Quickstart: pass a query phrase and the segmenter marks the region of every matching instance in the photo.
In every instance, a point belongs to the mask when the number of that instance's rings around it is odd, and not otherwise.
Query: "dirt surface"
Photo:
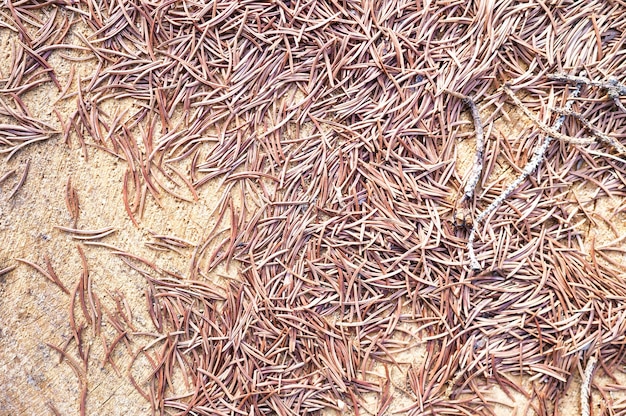
[[[137,227],[130,219],[122,202],[122,181],[126,167],[114,156],[88,145],[86,154],[76,141],[68,144],[58,134],[49,140],[28,146],[10,159],[0,161],[0,176],[15,168],[17,172],[0,184],[0,269],[11,266],[16,268],[0,277],[0,415],[53,414],[71,415],[80,413],[81,377],[87,385],[86,413],[90,415],[142,415],[151,413],[150,404],[131,383],[128,373],[142,386],[151,374],[151,366],[144,360],[131,361],[133,354],[152,339],[143,333],[155,332],[146,307],[146,278],[126,265],[116,251],[130,252],[174,273],[185,275],[190,269],[194,248],[215,224],[215,210],[224,190],[217,179],[200,188],[197,202],[189,203],[164,194],[160,207],[149,197]],[[122,309],[129,314],[137,335],[119,343],[110,355],[113,363],[104,361],[107,347],[117,334],[109,321],[103,320],[101,334],[88,327],[83,335],[85,347],[89,349],[87,374],[76,373],[52,346],[68,345],[67,355],[75,358],[78,354],[69,323],[72,308],[71,297],[34,268],[15,259],[22,259],[45,268],[47,258],[64,286],[71,292],[79,281],[83,268],[78,246],[84,251],[94,292],[98,295],[103,310],[116,311],[116,299],[125,299]],[[595,198],[595,186],[588,184],[575,189],[576,196],[588,202],[589,215],[597,217],[596,225],[589,228],[587,238],[581,242],[586,250],[626,235],[625,220],[603,221],[625,201],[615,198]],[[423,343],[414,342],[413,346],[397,357],[398,366],[374,368],[371,380],[391,379],[392,405],[387,412],[400,411],[414,403],[407,386],[406,370],[423,364],[425,351]],[[73,108],[71,99],[55,102],[61,93],[49,83],[30,91],[25,101],[31,112],[57,129],[62,129],[53,111],[58,110],[63,117],[68,117]],[[514,392],[506,394],[494,386],[492,390],[496,415],[526,414],[527,402],[522,395]],[[531,123],[509,107],[511,118],[501,117],[491,132],[491,136],[517,134]],[[100,245],[87,244],[56,227],[90,230],[113,227],[115,232],[99,240]],[[463,177],[470,168],[475,146],[474,137],[458,138],[458,171]],[[10,71],[14,33],[0,27],[0,73]],[[556,407],[566,416],[580,413],[579,384],[575,382],[568,387],[566,399]],[[189,247],[161,251],[149,246],[153,235],[175,236],[192,243]],[[228,270],[221,266],[209,276],[216,285],[224,285],[230,279],[237,279],[237,264],[232,264]],[[80,208],[78,220],[72,219],[66,203],[67,181],[76,189]],[[64,60],[53,55],[50,61],[62,86],[69,82],[69,67]],[[596,391],[594,395],[594,415],[606,410],[606,403]],[[617,373],[617,381],[598,376],[597,383],[626,385],[626,377]],[[329,410],[327,414],[354,414],[349,403],[337,403],[338,411]],[[7,198],[28,165],[29,170],[24,183],[13,197]],[[492,174],[496,177],[513,174],[504,164]],[[371,409],[365,408],[365,415],[376,410],[378,397],[372,396]],[[402,328],[418,337],[417,326],[405,324]],[[626,266],[626,255],[618,252],[613,259]],[[85,78],[93,68],[86,64],[79,70]],[[611,399],[618,401],[624,397],[617,393]]]
[[[84,249],[95,291],[104,307],[114,311],[116,305],[114,298],[120,295],[126,300],[137,332],[154,332],[146,307],[145,278],[128,267],[114,254],[115,248],[86,245],[56,227],[78,228],[88,230],[114,227],[115,232],[99,241],[117,248],[130,251],[181,275],[188,271],[192,250],[181,248],[179,252],[154,250],[145,246],[153,234],[172,235],[195,243],[215,222],[212,213],[221,194],[217,183],[209,183],[200,190],[198,202],[192,204],[164,196],[161,208],[148,199],[139,227],[133,224],[122,204],[122,180],[125,168],[118,158],[90,146],[85,155],[78,143],[68,145],[57,135],[51,140],[26,148],[8,161],[0,162],[3,173],[16,168],[18,172],[1,184],[0,205],[0,267],[19,266],[13,271],[0,277],[0,383],[3,387],[0,396],[0,415],[49,414],[56,409],[63,415],[78,414],[81,391],[76,374],[48,344],[63,345],[73,336],[69,325],[70,297],[36,270],[14,259],[20,258],[44,267],[47,256],[61,282],[71,291],[83,270],[77,245]],[[105,320],[101,337],[91,332],[85,334],[86,344],[90,349],[88,371],[84,376],[88,383],[87,414],[99,415],[150,414],[150,403],[137,392],[127,376],[132,354],[140,345],[129,345],[130,349],[119,347],[111,354],[118,371],[109,364],[103,365],[105,353],[102,338],[111,340],[115,333]],[[61,94],[52,84],[46,84],[30,92],[26,101],[31,112],[58,129],[62,129],[52,109],[67,117],[73,109],[73,100],[56,101]],[[6,75],[13,57],[11,47],[17,36],[9,31],[0,29],[0,71]],[[72,219],[66,201],[68,179],[78,194],[80,210],[77,222]],[[55,56],[50,60],[61,83],[77,82],[69,78],[70,66],[67,61]],[[148,363],[137,361],[130,371],[139,382],[151,375]],[[26,181],[13,198],[7,198],[28,163],[29,169]],[[94,67],[88,63],[76,66],[78,75],[88,76]],[[236,277],[236,269],[225,270],[221,267],[215,275]],[[72,345],[66,352],[76,356],[76,346]]]

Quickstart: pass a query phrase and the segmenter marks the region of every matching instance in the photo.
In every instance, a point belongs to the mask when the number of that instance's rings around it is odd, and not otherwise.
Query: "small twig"
[[[545,157],[545,153],[553,138],[551,135],[546,135],[542,144],[536,148],[532,157],[526,165],[519,177],[504,190],[489,206],[479,213],[472,226],[468,239],[467,249],[471,269],[475,271],[481,271],[481,266],[474,252],[473,246],[476,234],[476,225],[498,208],[501,203],[508,198],[525,179],[536,170],[538,166]],[[566,102],[565,109],[570,110],[573,104],[573,99],[579,95],[580,91],[580,85],[577,85],[571,96]],[[560,115],[553,124],[552,130],[556,130],[560,129],[565,119],[565,115]]]
[[[475,188],[479,181],[482,172],[484,151],[484,130],[477,107],[472,98],[458,93],[450,93],[462,99],[463,103],[467,105],[471,112],[475,129],[476,141],[476,151],[472,170],[464,189],[464,193],[461,202],[471,199],[474,193]]]
[[[595,81],[585,77],[581,76],[577,76],[565,74],[555,74],[548,74],[547,79],[565,82],[578,85],[584,84],[589,86],[602,88],[607,90],[611,90],[619,96],[626,96],[626,87],[618,82],[616,78],[612,77],[607,80],[609,81]]]
[[[607,89],[607,93],[614,103],[621,111],[626,112],[626,108],[624,106],[621,102],[619,98],[622,95],[626,95],[626,87],[620,85],[617,79],[613,77],[610,77],[608,82],[611,86]]]
[[[523,103],[511,88],[506,83],[504,86],[504,90],[509,96],[518,108],[520,108],[525,115],[538,127],[545,133],[555,139],[575,144],[590,144],[596,142],[596,139],[592,137],[579,137],[581,138],[566,135],[557,131],[543,122],[533,113]],[[560,114],[563,114],[563,109],[555,110],[554,111]]]
[[[606,89],[608,95],[619,109],[626,112],[626,109],[619,99],[620,96],[626,96],[626,86],[620,83],[615,77],[611,77],[604,81],[596,81],[580,76],[576,76],[564,74],[549,74],[546,78],[553,80],[577,84],[583,84],[594,87]]]
[[[557,131],[544,123],[524,105],[511,88],[505,83],[504,90],[514,102],[524,113],[530,119],[545,133],[559,140],[578,145],[589,144],[600,141],[613,147],[620,153],[626,153],[626,148],[617,140],[605,134],[592,125],[582,114],[562,108],[553,108],[552,111],[562,115],[576,117],[593,135],[593,137],[574,137],[563,134]]]
[[[581,416],[590,416],[590,405],[589,401],[590,397],[590,387],[593,373],[595,365],[597,361],[596,356],[591,356],[588,360],[585,369],[580,391],[581,411]]]
[[[571,116],[577,119],[593,134],[596,139],[595,141],[599,141],[609,145],[613,147],[618,153],[622,154],[626,154],[626,147],[623,145],[616,139],[607,135],[599,130],[594,126],[581,114],[577,112],[570,110],[562,108],[554,108],[553,111],[566,116]]]
[[[466,220],[469,216],[468,204],[474,194],[477,185],[480,179],[483,169],[484,147],[484,130],[478,109],[473,99],[465,95],[452,91],[447,91],[447,93],[462,100],[464,104],[468,106],[471,112],[472,117],[475,130],[476,140],[476,151],[471,171],[466,183],[463,194],[456,204],[454,215],[455,225],[458,224],[457,219],[463,225],[469,224]]]

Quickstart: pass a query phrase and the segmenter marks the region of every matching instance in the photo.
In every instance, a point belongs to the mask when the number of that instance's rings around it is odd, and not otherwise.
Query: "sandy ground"
[[[114,227],[118,231],[100,241],[132,252],[168,269],[184,274],[188,270],[192,249],[181,249],[180,253],[150,249],[144,244],[151,240],[151,233],[172,235],[196,243],[216,220],[210,215],[222,192],[215,181],[201,188],[198,203],[187,203],[165,196],[159,208],[150,198],[138,228],[131,222],[122,205],[122,179],[125,166],[109,154],[90,147],[86,159],[76,142],[69,146],[58,136],[48,141],[33,145],[19,152],[10,161],[0,160],[0,175],[17,167],[17,173],[0,185],[0,267],[17,266],[15,270],[0,277],[0,415],[54,414],[55,409],[62,415],[78,414],[80,390],[77,376],[66,363],[60,363],[59,356],[48,344],[63,345],[71,336],[68,318],[70,311],[70,297],[34,269],[15,260],[21,258],[45,267],[46,255],[64,285],[71,290],[80,276],[82,268],[76,241],[55,226],[91,229]],[[131,356],[122,343],[111,354],[120,374],[109,364],[103,365],[104,350],[102,340],[89,329],[84,338],[90,349],[88,373],[87,415],[141,415],[150,413],[150,405],[136,390],[127,377]],[[114,310],[116,294],[122,294],[132,312],[132,321],[138,332],[153,330],[146,308],[144,278],[127,267],[108,247],[83,245],[94,287],[104,307]],[[406,364],[392,370],[394,403],[390,411],[401,409],[411,403],[410,396],[403,391],[409,366],[419,366],[423,359],[424,349],[418,345],[396,359]],[[45,84],[28,95],[28,106],[34,114],[58,127],[51,106],[59,92]],[[494,388],[494,400],[506,403],[496,406],[496,412],[503,415],[523,414],[525,404],[522,395],[515,395],[515,403]],[[76,190],[80,204],[79,220],[74,224],[65,203],[66,184],[69,177]],[[578,383],[573,383],[567,393],[568,401],[558,404],[562,415],[579,414]],[[473,138],[459,142],[459,169],[467,170],[474,143]],[[0,32],[0,70],[5,71],[11,49],[9,31]],[[150,374],[147,362],[136,362],[130,371],[140,383]],[[29,161],[30,167],[26,182],[12,199],[6,198]],[[598,227],[590,230],[597,242],[611,238],[606,225],[599,221]],[[622,201],[604,199],[594,205],[600,213],[609,211]],[[55,69],[62,85],[67,81],[68,69],[59,61]],[[511,127],[503,118],[492,134],[506,134]],[[109,323],[104,322],[102,334],[109,342],[115,333]],[[66,116],[71,106],[69,101],[59,103],[56,108]],[[236,277],[236,269],[218,270],[216,275]],[[593,414],[600,414],[603,405],[596,394]],[[135,342],[129,345],[134,352],[141,346]],[[625,224],[614,224],[622,232],[626,232]],[[67,351],[76,356],[73,343]]]
[[[76,240],[54,226],[87,229],[115,227],[116,232],[100,241],[144,257],[167,269],[185,274],[191,254],[190,250],[159,252],[145,246],[153,233],[171,235],[195,242],[216,222],[210,215],[219,197],[218,183],[211,183],[201,188],[199,202],[192,204],[164,197],[160,208],[149,198],[139,228],[133,225],[122,204],[122,180],[125,167],[114,156],[90,147],[86,158],[77,143],[67,146],[59,136],[48,141],[25,149],[9,160],[0,162],[2,173],[18,167],[18,173],[2,183],[0,190],[0,268],[19,264],[13,272],[0,276],[0,415],[47,414],[56,409],[62,414],[79,414],[79,380],[66,363],[60,364],[59,355],[46,344],[62,345],[72,336],[69,321],[70,297],[32,268],[13,260],[19,258],[45,266],[45,256],[49,257],[56,273],[70,291],[83,271]],[[102,366],[104,350],[101,338],[89,333],[85,338],[91,351],[87,376],[88,384],[87,413],[107,415],[148,414],[151,407],[130,382],[127,376],[131,355],[125,348],[117,348],[112,355],[121,375],[109,365]],[[138,332],[154,330],[145,306],[145,279],[127,266],[107,248],[83,245],[94,287],[105,307],[115,310],[114,296],[121,293],[132,312],[132,321]],[[33,114],[59,129],[59,123],[52,111],[55,107],[66,117],[72,109],[72,100],[53,104],[60,93],[49,85],[44,85],[29,93],[27,103]],[[78,221],[74,223],[66,205],[66,185],[69,178],[78,195],[80,210]],[[11,55],[11,33],[0,30],[0,50],[5,74]],[[6,198],[29,161],[29,172],[25,183],[12,199]],[[61,82],[67,82],[69,75],[67,62],[51,59]],[[138,361],[132,371],[139,382],[150,374],[147,363]],[[115,331],[104,321],[102,334],[110,341]],[[218,274],[236,276],[236,269],[220,270]],[[91,68],[84,64],[78,71],[86,75]],[[77,354],[74,345],[67,352]],[[131,345],[133,351],[142,346]]]

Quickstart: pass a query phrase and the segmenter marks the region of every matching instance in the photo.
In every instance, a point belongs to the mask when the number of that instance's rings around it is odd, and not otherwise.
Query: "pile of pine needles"
[[[14,38],[11,72],[1,74],[0,116],[9,121],[0,125],[0,152],[11,155],[52,137],[70,146],[107,152],[126,164],[121,201],[133,222],[139,227],[147,199],[175,198],[194,202],[202,185],[219,179],[224,194],[215,213],[216,225],[194,249],[184,276],[165,270],[128,252],[112,252],[145,276],[155,340],[133,352],[153,364],[149,381],[131,380],[158,412],[170,414],[313,414],[325,408],[352,408],[356,414],[386,414],[395,392],[411,399],[407,414],[490,414],[493,404],[487,392],[496,384],[507,394],[520,391],[537,414],[549,414],[579,369],[596,362],[608,376],[625,361],[626,288],[616,223],[625,219],[626,173],[622,141],[626,133],[625,86],[626,5],[619,1],[300,1],[164,1],[6,1],[0,12],[0,28]],[[45,84],[56,85],[60,101],[75,109],[67,118],[58,111],[59,129],[31,114],[24,96]],[[403,386],[373,376],[374,363],[395,367],[394,355],[424,341],[427,353],[423,365],[409,369]],[[82,310],[86,326],[101,326],[103,314],[86,270],[71,294],[73,312]],[[120,298],[116,312],[106,315],[120,335],[108,342],[106,362],[113,364],[110,353],[133,337],[132,323]],[[477,136],[477,150],[470,173],[458,169],[458,145]],[[91,76],[81,78],[73,68],[64,84],[57,78],[52,60],[94,67]],[[229,263],[239,267],[239,278],[220,288],[211,281],[216,266]],[[601,222],[614,231],[616,239],[598,246],[587,239],[588,229]],[[607,219],[594,211],[595,200],[616,197],[622,202]],[[158,248],[175,249],[189,242],[157,235]],[[84,363],[83,328],[73,321],[74,337]],[[67,345],[57,348],[84,380],[79,360],[68,356]],[[370,392],[379,395],[377,409],[367,408],[362,398]],[[495,126],[505,120],[519,128],[503,131]],[[419,340],[403,324],[419,327]],[[68,207],[76,208],[68,182]],[[89,388],[83,381],[82,411]],[[39,268],[54,281],[54,270]]]

